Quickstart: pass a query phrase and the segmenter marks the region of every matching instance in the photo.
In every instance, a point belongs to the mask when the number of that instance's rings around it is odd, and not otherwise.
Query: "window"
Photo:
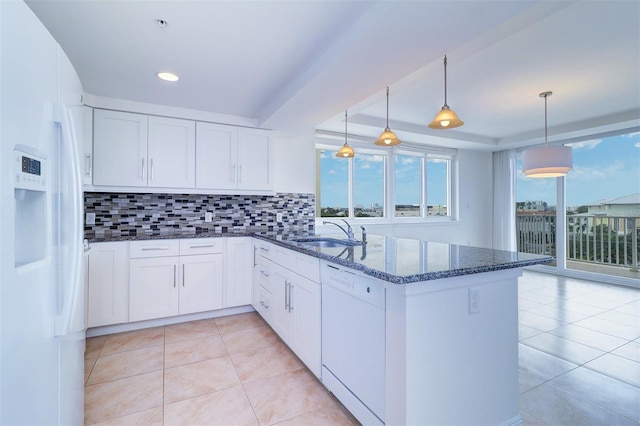
[[[354,217],[384,217],[384,211],[385,166],[384,156],[380,155],[365,154],[361,154],[354,157],[353,164],[353,185]]]
[[[317,169],[323,172],[318,174],[320,182],[317,200],[316,212],[322,217],[349,217],[349,170],[350,162],[340,158],[335,157],[337,150],[317,150],[318,165]]]
[[[379,150],[372,148],[356,148],[356,156],[352,159],[335,158],[336,147],[317,147],[317,184],[316,211],[318,217],[338,217],[369,218],[373,220],[407,220],[432,216],[451,217],[451,167],[455,152],[449,149],[446,154],[432,153],[423,149]]]
[[[450,159],[442,158],[433,158],[427,155],[409,154],[395,154],[395,217],[449,216],[448,202],[449,196],[449,179]]]

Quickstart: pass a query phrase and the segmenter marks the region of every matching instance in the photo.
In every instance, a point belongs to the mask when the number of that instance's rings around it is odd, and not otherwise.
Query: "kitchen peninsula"
[[[525,266],[551,262],[551,257],[369,234],[366,244],[313,246],[302,237],[321,237],[312,232],[294,233],[262,232],[181,234],[178,229],[171,235],[117,237],[116,240],[145,240],[214,238],[222,237],[230,241],[239,236],[254,237],[254,268],[262,262],[261,248],[270,252],[272,269],[263,275],[273,277],[283,270],[282,293],[275,282],[271,300],[256,299],[255,289],[261,287],[254,282],[253,306],[263,316],[262,306],[278,311],[280,302],[289,313],[322,316],[322,340],[317,338],[317,348],[322,347],[322,369],[309,367],[363,424],[521,424],[518,406],[518,339],[517,280]],[[302,277],[310,287],[317,286],[322,298],[322,315],[319,310],[320,300],[299,309],[291,302],[302,296],[303,286],[296,287],[296,276]],[[287,272],[276,264],[279,250],[294,255],[302,269]],[[277,312],[268,322],[277,331]],[[359,288],[364,289],[360,297],[353,292]],[[293,349],[308,366],[304,355]],[[341,240],[345,235],[326,235]],[[314,318],[318,330],[321,318]],[[92,241],[106,241],[110,238],[97,238]]]
[[[361,422],[368,424],[494,424],[509,425],[522,424],[518,406],[518,329],[517,280],[525,266],[550,262],[552,257],[369,234],[366,245],[342,247],[305,247],[305,242],[279,241],[275,243],[320,257],[323,296],[323,381]],[[375,312],[365,307],[374,303],[376,293],[381,294],[384,311],[383,320],[375,321],[375,314],[363,318],[346,316],[336,323],[325,317],[334,314],[325,310],[330,295],[327,275],[334,277],[338,287],[348,288],[347,293],[357,288],[358,280],[348,276],[374,277],[366,281],[364,295],[370,298],[364,308],[354,312]],[[339,350],[340,345],[354,345],[342,355],[357,358],[344,365],[344,371],[354,379],[335,377],[326,367],[328,357],[326,350],[336,332],[345,335],[331,350]],[[385,355],[383,372],[363,370],[360,384],[354,371],[369,363],[371,357],[365,350],[356,355],[360,347],[373,348],[383,346]],[[383,340],[373,338],[368,342],[351,342],[375,334],[374,324],[384,328]],[[366,395],[371,387],[383,383],[385,391],[379,397]],[[359,325],[350,336],[342,331],[353,323],[370,323],[371,327]],[[354,387],[363,389],[363,396],[347,388],[349,380],[355,381]],[[334,324],[334,330],[326,330],[328,324]],[[355,303],[357,297],[348,299]]]

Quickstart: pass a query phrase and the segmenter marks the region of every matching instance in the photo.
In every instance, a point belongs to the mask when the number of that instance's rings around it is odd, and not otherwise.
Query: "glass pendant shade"
[[[522,156],[522,169],[525,176],[535,178],[545,178],[566,176],[569,171],[573,168],[572,148],[565,146],[548,146],[547,139],[547,98],[552,95],[552,92],[548,91],[539,94],[545,99],[545,121],[544,125],[545,131],[544,139],[545,143],[542,147],[533,148],[523,151]]]
[[[348,145],[347,138],[348,134],[347,129],[347,110],[345,110],[345,139],[344,144],[340,149],[335,155],[336,157],[343,158],[353,158],[355,154],[353,149]]]
[[[435,129],[445,129],[458,127],[463,126],[464,122],[458,118],[457,114],[453,111],[446,105],[445,105],[430,124],[429,123],[429,127]]]
[[[375,145],[384,146],[392,146],[400,144],[401,142],[390,128],[387,127],[380,136],[375,142]]]
[[[346,142],[336,154],[335,156],[337,157],[344,158],[350,158],[354,157],[354,151]]]
[[[559,177],[564,176],[573,168],[572,151],[571,147],[563,146],[544,146],[527,150],[522,153],[522,167],[524,174],[528,177],[538,178]]]

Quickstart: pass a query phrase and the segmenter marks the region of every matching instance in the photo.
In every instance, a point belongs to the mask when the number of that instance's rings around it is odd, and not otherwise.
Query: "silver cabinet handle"
[[[262,305],[263,307],[263,308],[267,309],[269,308],[269,304],[268,306],[262,299],[260,302],[261,307]]]
[[[184,289],[185,286],[185,266],[183,263],[182,268],[182,285]]]
[[[214,244],[203,244],[199,245],[189,245],[189,248],[193,249],[194,248],[213,248],[214,246]]]
[[[141,160],[141,172],[142,180],[145,180],[145,160],[143,157]]]
[[[255,246],[254,246],[253,255],[253,263],[254,269],[257,265],[256,258],[257,247]]]
[[[176,266],[174,263],[173,267],[174,271],[174,276],[173,287],[176,288]]]
[[[243,183],[243,166],[241,163],[239,166],[239,174],[238,172],[239,177],[238,179],[238,183]]]
[[[291,283],[289,283],[289,307],[288,312],[291,313],[293,309],[292,302],[292,298],[293,284]]]
[[[237,183],[237,179],[236,172],[237,167],[236,164],[233,164],[232,169],[231,175],[231,179],[232,183]]]
[[[289,291],[288,292],[289,285],[288,281],[285,280],[285,291],[284,295],[285,299],[285,310],[288,311],[289,307],[289,303],[288,299]]]
[[[86,154],[85,157],[85,176],[87,177],[91,177],[92,173],[92,167],[91,154]]]
[[[142,250],[140,251],[162,251],[170,249],[167,247],[144,247],[140,249]]]
[[[260,270],[261,274],[266,277],[270,276],[269,275],[269,273],[264,270]]]
[[[154,178],[154,162],[152,157],[150,160],[150,179],[153,180]]]

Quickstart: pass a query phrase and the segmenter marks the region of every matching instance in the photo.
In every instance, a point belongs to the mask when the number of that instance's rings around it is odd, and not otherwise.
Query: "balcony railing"
[[[625,267],[637,272],[639,259],[638,255],[639,249],[640,218],[636,217],[602,216],[590,215],[567,215],[566,244],[566,257],[568,261],[586,262],[611,266]],[[556,220],[554,211],[534,214],[517,215],[516,220],[517,245],[518,251],[537,254],[544,254],[556,257]]]

